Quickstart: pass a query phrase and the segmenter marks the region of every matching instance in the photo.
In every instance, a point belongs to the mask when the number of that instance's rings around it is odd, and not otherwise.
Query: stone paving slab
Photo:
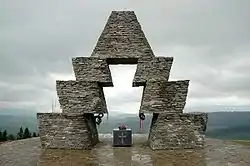
[[[35,138],[5,143],[0,145],[0,166],[60,166],[134,166],[250,166],[250,148],[245,146],[228,141],[225,141],[213,139],[206,139],[206,145],[204,150],[177,150],[168,151],[164,150],[156,151],[149,149],[145,141],[147,140],[147,136],[143,135],[134,135],[133,146],[128,148],[113,148],[111,144],[112,142],[112,135],[100,135],[101,142],[91,151],[71,150],[42,150],[40,144],[40,138]]]
[[[40,155],[42,151],[41,148],[40,143],[40,139],[38,138],[31,138],[33,139],[28,139],[15,141],[11,142],[4,143],[0,145],[0,166],[34,166],[36,165]]]

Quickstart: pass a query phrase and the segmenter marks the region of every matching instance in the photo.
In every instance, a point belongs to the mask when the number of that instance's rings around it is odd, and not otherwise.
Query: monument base
[[[113,129],[113,146],[116,147],[128,147],[132,146],[132,130],[130,129],[121,130],[117,129]]]

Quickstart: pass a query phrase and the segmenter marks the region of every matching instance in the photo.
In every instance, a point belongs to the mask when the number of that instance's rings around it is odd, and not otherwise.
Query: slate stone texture
[[[83,115],[72,115],[61,113],[38,113],[37,116],[39,133],[41,141],[41,144],[43,148],[54,149],[91,149],[92,146],[98,143],[98,136],[97,132],[88,129],[90,128],[89,123],[92,123],[93,126],[95,126],[95,122],[90,120],[90,122],[88,122],[87,116]]]
[[[96,113],[107,113],[107,108],[105,99],[103,91],[103,89],[97,82],[75,81],[58,81],[60,80],[56,81],[56,87],[57,93],[59,100],[60,105],[63,113],[73,114]]]
[[[102,59],[111,59],[110,62],[115,64],[132,63],[132,64],[136,63],[136,58],[145,57],[154,57],[154,54],[147,40],[140,24],[134,12],[135,11],[112,11],[111,15],[110,15],[102,33],[99,38],[95,47],[91,55],[93,57],[98,57]]]
[[[151,148],[155,150],[166,149],[199,149],[204,148],[204,141],[205,137],[204,133],[206,128],[207,120],[207,114],[203,113],[199,114],[177,113],[154,113],[150,129],[149,138],[149,144]]]
[[[99,82],[102,87],[112,87],[113,85],[111,74],[108,64],[106,60],[107,59],[102,59],[94,57],[74,57],[76,58],[72,58],[72,62],[73,68],[75,75],[77,81],[87,81],[87,82],[91,81],[95,82]]]
[[[168,81],[172,64],[173,62],[173,58],[171,57],[155,57],[151,58],[139,58],[138,61],[137,67],[133,81],[133,87],[141,86],[145,86],[147,81],[148,82],[167,81]]]
[[[161,81],[147,82],[143,92],[140,110],[140,112],[149,113],[182,113],[186,103],[186,99],[188,91],[189,81],[190,80],[185,80],[183,81]]]

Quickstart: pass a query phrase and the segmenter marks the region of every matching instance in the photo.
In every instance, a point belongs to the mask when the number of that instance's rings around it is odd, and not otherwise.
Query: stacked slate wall
[[[184,114],[183,110],[186,104],[186,100],[188,92],[189,80],[172,81],[168,81],[173,60],[173,57],[155,57],[151,58],[145,57],[147,58],[139,58],[136,72],[134,78],[133,82],[133,86],[144,86],[140,109],[139,112],[144,113],[153,113],[153,116],[151,124],[148,138],[150,147],[155,150],[164,149],[177,149],[196,148],[200,148],[204,147],[204,141],[206,126],[207,121],[203,119],[208,119],[206,114],[195,115],[197,114]]]
[[[149,57],[153,57],[154,55],[152,50],[145,36],[134,12],[135,11],[112,11],[111,15],[110,15],[102,33],[100,36],[91,56],[96,57],[103,59],[108,58],[118,58],[118,63],[123,63],[119,59],[124,59],[125,61],[130,58]]]
[[[76,58],[72,58],[73,69],[75,74],[76,80],[79,81],[88,81],[99,82],[102,87],[112,87],[113,85],[111,74],[107,61],[104,59],[102,59],[94,57],[74,57]]]
[[[186,99],[188,91],[189,80],[186,80],[182,81],[169,81],[171,82],[163,81],[147,82],[143,92],[142,100],[140,110],[141,112],[160,113],[182,113],[183,110],[186,103]]]
[[[62,109],[63,113],[73,114],[94,113],[107,113],[107,108],[105,99],[103,91],[103,89],[99,84],[98,82],[74,81],[56,81],[56,87],[57,93],[59,100],[60,105]]]
[[[53,148],[60,149],[90,149],[93,145],[97,143],[98,138],[94,138],[92,137],[97,137],[93,133],[89,131],[86,121],[86,117],[83,115],[72,115],[60,113],[38,113],[37,116],[38,122],[38,126],[41,142],[42,147],[44,148],[48,148],[53,149]]]
[[[153,116],[149,137],[149,144],[151,148],[155,150],[164,149],[195,149],[204,147],[204,141],[207,118],[207,114],[192,114],[182,113],[176,114],[162,113],[158,114],[156,112]]]
[[[151,58],[139,58],[138,61],[136,72],[133,81],[133,87],[140,86],[145,86],[147,81],[148,82],[167,81],[168,81],[172,64],[173,62],[173,58],[171,57],[155,57]]]

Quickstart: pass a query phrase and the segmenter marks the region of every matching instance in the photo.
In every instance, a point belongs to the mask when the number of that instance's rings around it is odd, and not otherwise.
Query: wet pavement
[[[40,140],[39,138],[35,138],[33,139],[29,139],[21,140],[10,142],[4,143],[0,145],[0,166],[32,166],[36,165],[36,164],[39,159],[40,155],[42,151],[40,147]]]
[[[250,166],[250,148],[242,145],[226,141],[211,139],[206,139],[206,148],[203,150],[176,150],[168,151],[170,150],[153,151],[148,147],[146,141],[148,136],[144,135],[135,135],[133,141],[133,147],[118,148],[120,147],[113,148],[111,135],[100,135],[101,142],[91,151],[71,150],[41,150],[40,145],[40,140],[36,138],[34,139],[23,140],[11,142],[0,145],[0,166],[31,166],[35,165],[44,166]]]

